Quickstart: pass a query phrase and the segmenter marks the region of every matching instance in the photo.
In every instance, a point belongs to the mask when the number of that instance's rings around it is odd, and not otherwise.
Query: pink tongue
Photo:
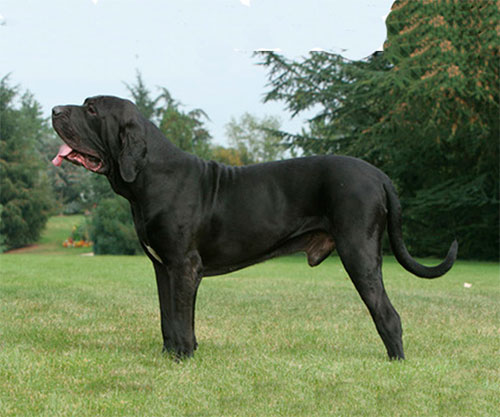
[[[62,163],[64,157],[70,154],[70,153],[74,150],[67,145],[68,144],[63,144],[60,148],[56,157],[52,160],[52,164],[55,166],[59,167]]]

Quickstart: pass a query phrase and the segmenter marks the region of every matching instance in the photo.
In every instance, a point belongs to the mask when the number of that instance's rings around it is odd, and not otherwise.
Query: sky
[[[48,117],[53,106],[61,104],[81,104],[86,97],[103,94],[131,98],[124,83],[133,84],[138,70],[153,95],[159,94],[158,87],[166,87],[186,111],[196,108],[203,109],[210,118],[207,126],[217,144],[226,144],[225,127],[232,117],[239,118],[245,111],[258,116],[271,115],[280,117],[283,129],[293,132],[299,131],[311,114],[299,115],[292,121],[282,102],[263,103],[263,97],[267,90],[267,72],[252,52],[263,49],[276,50],[289,59],[300,59],[316,49],[339,53],[350,59],[361,59],[381,49],[386,36],[385,19],[394,0],[176,0],[0,0],[0,78],[10,73],[10,83],[32,92]]]

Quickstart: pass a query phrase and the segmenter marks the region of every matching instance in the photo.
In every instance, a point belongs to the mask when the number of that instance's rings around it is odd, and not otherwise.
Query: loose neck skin
[[[136,202],[137,191],[144,190],[151,181],[151,176],[153,172],[157,175],[161,174],[167,182],[169,176],[175,176],[177,170],[180,166],[190,162],[201,161],[199,158],[183,151],[170,142],[153,123],[149,121],[145,121],[145,130],[143,139],[145,140],[147,149],[146,157],[147,161],[146,166],[137,175],[136,179],[130,183],[125,182],[121,176],[117,160],[111,162],[113,167],[107,177],[114,191],[131,202]]]

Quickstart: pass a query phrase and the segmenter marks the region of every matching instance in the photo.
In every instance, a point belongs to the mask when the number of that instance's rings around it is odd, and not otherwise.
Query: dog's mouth
[[[60,147],[60,148],[56,156],[52,161],[52,164],[57,167],[61,166],[64,159],[76,165],[80,165],[93,172],[100,173],[102,172],[104,166],[103,161],[99,158],[97,156],[75,150],[65,143]]]

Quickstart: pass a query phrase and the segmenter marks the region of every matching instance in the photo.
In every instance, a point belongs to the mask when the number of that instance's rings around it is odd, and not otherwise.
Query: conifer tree
[[[25,93],[20,99],[20,104],[15,105],[19,95],[18,88],[9,86],[8,77],[0,79],[0,242],[3,250],[22,247],[36,242],[47,221],[52,203],[50,186],[48,182],[42,156],[38,150],[38,145],[48,133],[48,127],[42,117],[40,107],[30,93]]]

